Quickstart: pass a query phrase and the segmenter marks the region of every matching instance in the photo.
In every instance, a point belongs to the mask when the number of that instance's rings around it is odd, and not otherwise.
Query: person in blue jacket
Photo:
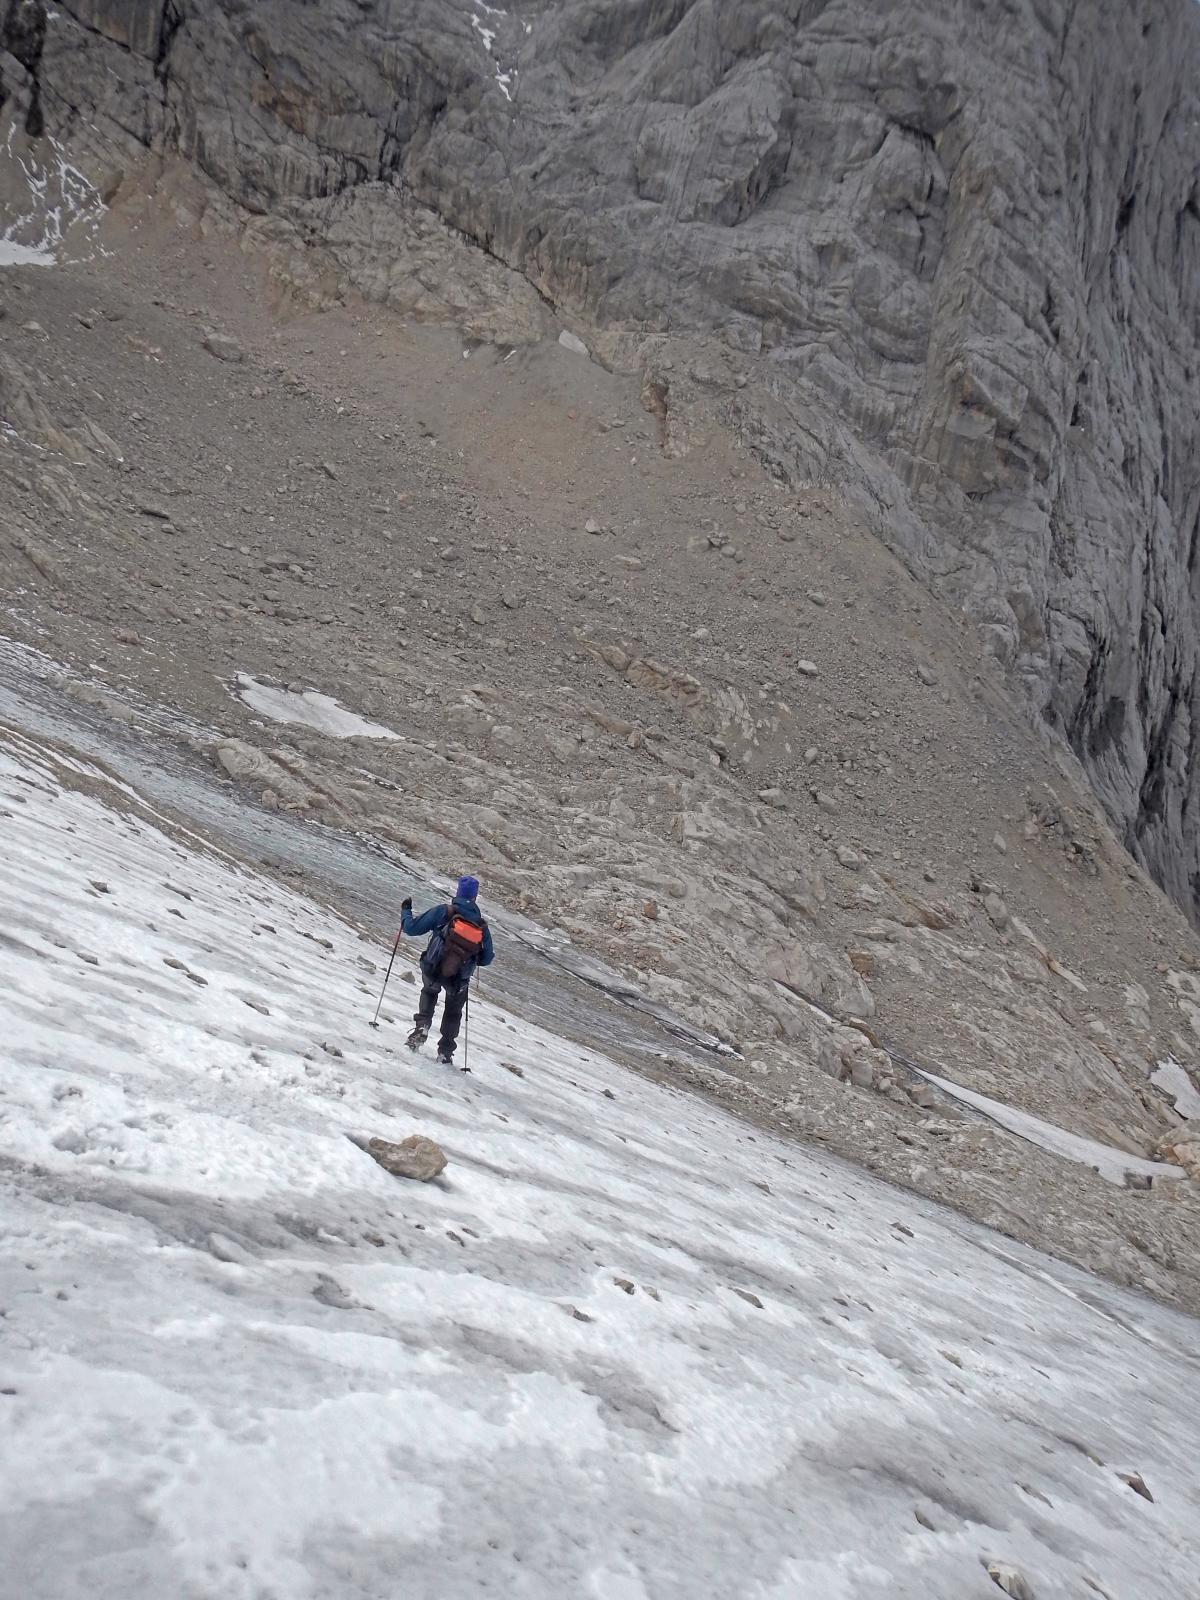
[[[410,1049],[418,1051],[427,1038],[432,1025],[439,992],[446,991],[437,1053],[439,1060],[449,1065],[453,1059],[471,978],[476,968],[491,965],[495,955],[489,927],[477,904],[479,885],[477,878],[467,875],[459,879],[456,893],[450,904],[435,905],[414,918],[411,897],[402,902],[401,931],[412,938],[432,934],[420,961],[423,981],[419,1005],[407,1043]]]

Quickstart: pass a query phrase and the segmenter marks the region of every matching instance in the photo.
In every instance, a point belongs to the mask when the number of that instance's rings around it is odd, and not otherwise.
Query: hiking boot
[[[410,1033],[406,1041],[408,1048],[414,1052],[419,1051],[427,1039],[429,1030],[427,1024],[417,1024]]]
[[[441,1043],[440,1042],[437,1051],[437,1058],[440,1063],[448,1065],[453,1064],[453,1048]]]

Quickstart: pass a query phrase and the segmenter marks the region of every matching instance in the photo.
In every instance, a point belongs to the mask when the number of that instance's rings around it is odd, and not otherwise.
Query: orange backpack
[[[444,931],[441,956],[438,975],[445,979],[453,979],[459,976],[464,966],[477,960],[482,950],[487,923],[477,925],[451,908],[449,919]]]

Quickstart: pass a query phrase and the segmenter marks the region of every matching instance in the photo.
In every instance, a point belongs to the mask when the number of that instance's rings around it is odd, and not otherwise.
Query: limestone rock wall
[[[700,390],[782,474],[835,476],[870,510],[880,535],[977,620],[992,652],[1075,748],[1129,845],[1194,916],[1200,887],[1200,811],[1196,754],[1200,479],[1200,10],[1191,0],[782,0],[512,0],[505,10],[472,0],[57,0],[9,0],[0,20],[0,92],[34,136],[51,131],[115,178],[146,150],[182,152],[271,236],[284,225],[328,252],[351,283],[406,308],[469,312],[481,337],[537,338],[543,301],[597,334],[613,360],[686,347],[690,369],[652,392]],[[462,233],[489,257],[448,295],[440,279],[439,226]],[[479,304],[500,297],[505,312],[490,320]]]

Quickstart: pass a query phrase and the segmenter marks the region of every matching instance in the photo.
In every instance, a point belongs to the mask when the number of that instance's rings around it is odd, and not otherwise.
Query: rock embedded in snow
[[[396,1144],[373,1136],[365,1145],[366,1150],[386,1171],[395,1176],[425,1182],[437,1177],[448,1165],[448,1157],[437,1143],[425,1136],[413,1134]]]
[[[990,1578],[1012,1600],[1036,1600],[1035,1593],[1023,1575],[1015,1568],[1004,1562],[990,1561],[986,1569]]]
[[[1118,1473],[1118,1478],[1136,1493],[1149,1502],[1154,1503],[1154,1497],[1147,1486],[1141,1474],[1135,1471]]]

